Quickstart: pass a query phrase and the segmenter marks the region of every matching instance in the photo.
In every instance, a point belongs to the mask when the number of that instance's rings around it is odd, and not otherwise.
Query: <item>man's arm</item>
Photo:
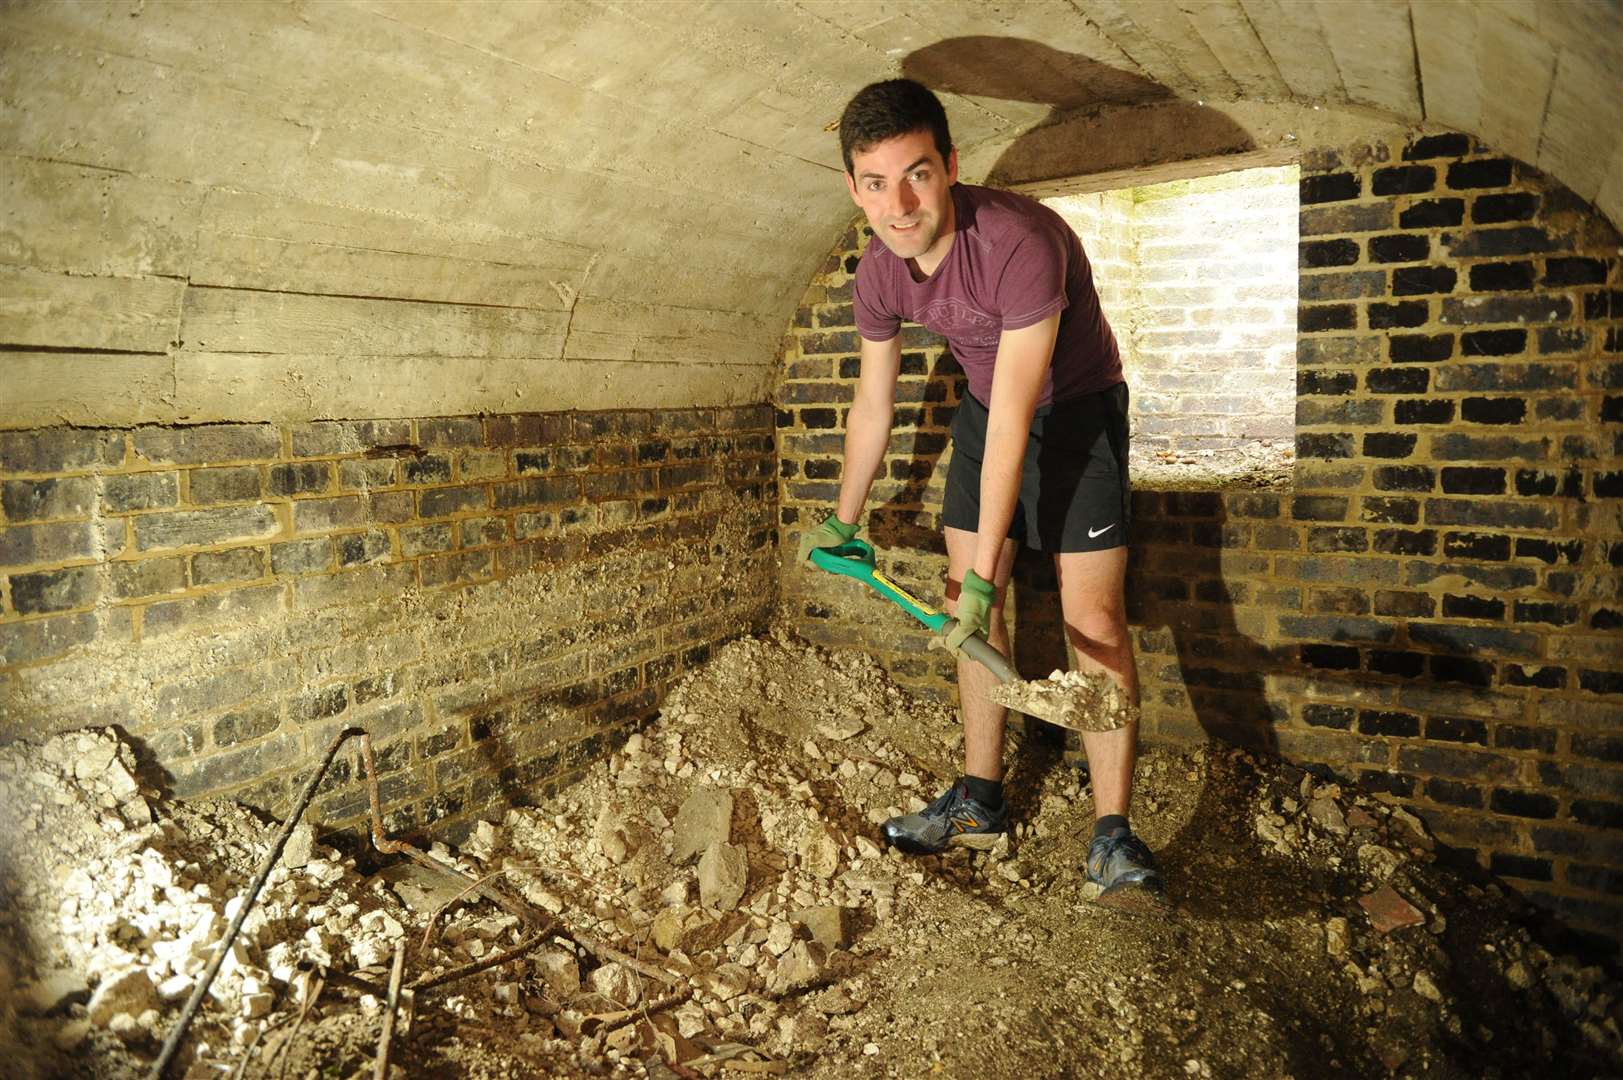
[[[859,520],[872,484],[881,466],[888,443],[893,418],[895,392],[900,366],[900,336],[881,342],[861,340],[859,382],[848,416],[844,458],[837,514],[841,521],[852,524]]]
[[[1000,551],[1008,532],[1018,495],[1021,471],[1031,424],[1044,377],[1050,366],[1061,314],[1057,312],[1042,321],[1020,329],[1001,332],[991,393],[985,451],[981,474],[980,511],[973,571],[987,582],[994,581]]]

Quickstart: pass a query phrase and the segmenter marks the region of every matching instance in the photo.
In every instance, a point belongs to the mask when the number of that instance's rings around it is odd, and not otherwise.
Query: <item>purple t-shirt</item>
[[[1118,346],[1100,305],[1089,262],[1076,235],[1057,213],[1025,195],[957,183],[951,188],[957,229],[949,253],[926,281],[915,282],[906,260],[897,257],[875,235],[864,252],[855,277],[854,302],[856,323],[862,338],[882,342],[897,336],[902,319],[913,321],[946,338],[967,377],[969,391],[984,404],[990,404],[994,364],[1001,332],[1031,326],[1058,311],[1062,312],[1050,370],[1045,375],[1038,405],[1061,401],[1108,388],[1124,380]]]

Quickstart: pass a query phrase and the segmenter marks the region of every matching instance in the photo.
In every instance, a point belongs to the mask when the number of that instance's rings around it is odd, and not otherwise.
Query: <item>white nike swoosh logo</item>
[[[1115,527],[1116,522],[1096,530],[1090,527],[1088,533],[1089,538],[1095,538],[1100,535]]]

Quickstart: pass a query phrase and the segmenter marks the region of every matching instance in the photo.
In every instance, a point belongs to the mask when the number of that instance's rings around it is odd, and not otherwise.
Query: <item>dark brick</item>
[[[267,476],[267,487],[270,494],[286,496],[327,491],[331,487],[332,473],[330,462],[302,462],[270,466]]]
[[[1467,189],[1487,187],[1505,187],[1511,182],[1512,162],[1507,158],[1466,162],[1453,162],[1448,166],[1446,182],[1448,187],[1454,189]]]
[[[1461,234],[1443,234],[1442,243],[1454,258],[1496,257],[1545,253],[1556,247],[1556,243],[1543,228],[1525,226],[1514,226],[1505,228],[1468,230]]]
[[[1408,301],[1396,303],[1371,303],[1368,307],[1367,316],[1370,329],[1412,328],[1424,325],[1429,319],[1429,305],[1424,301]]]
[[[1434,679],[1447,682],[1456,682],[1471,686],[1484,687],[1492,685],[1495,667],[1492,663],[1451,656],[1432,656],[1429,662],[1431,674]]]
[[[1358,729],[1363,734],[1372,735],[1406,737],[1418,736],[1420,732],[1420,718],[1413,714],[1397,711],[1375,710],[1363,710],[1359,712]]]
[[[1476,719],[1431,716],[1426,719],[1425,728],[1425,737],[1431,740],[1480,744],[1486,746],[1488,741],[1487,726],[1484,721]]]
[[[1457,198],[1442,198],[1418,201],[1400,213],[1398,223],[1401,228],[1415,229],[1458,226],[1464,221],[1464,200]]]
[[[17,523],[67,517],[82,517],[88,515],[95,501],[94,483],[87,476],[36,480],[9,480],[0,485],[0,502],[9,521]]]
[[[101,592],[95,566],[83,566],[68,569],[11,576],[12,605],[18,613],[25,615],[64,611],[93,605]]]
[[[1570,257],[1552,257],[1546,260],[1546,272],[1541,284],[1548,287],[1594,284],[1604,284],[1609,271],[1608,263],[1605,259]]]
[[[224,715],[214,722],[213,728],[214,744],[219,747],[225,747],[258,738],[271,733],[282,724],[279,709],[272,705],[258,705]]]
[[[1537,751],[1543,753],[1554,753],[1557,742],[1557,733],[1552,729],[1500,724],[1495,729],[1495,746],[1500,748]]]
[[[124,458],[125,438],[124,432],[69,428],[45,428],[19,431],[0,431],[0,471],[14,473],[56,473],[82,471],[100,465],[117,465]]]
[[[1317,527],[1308,529],[1307,545],[1308,551],[1316,553],[1359,552],[1367,550],[1368,542],[1365,530],[1358,528],[1344,527],[1340,528],[1324,527]]]
[[[1403,234],[1389,234],[1381,236],[1371,237],[1368,242],[1368,248],[1370,261],[1380,263],[1403,262],[1414,262],[1424,260],[1430,255],[1430,242],[1427,237]]]
[[[1559,489],[1561,477],[1555,473],[1531,469],[1519,469],[1516,474],[1516,492],[1524,496],[1551,496],[1556,494]]]
[[[855,331],[826,331],[799,335],[800,352],[805,355],[855,353],[860,351],[861,336]]]
[[[178,502],[178,472],[156,472],[105,477],[102,495],[102,509],[108,513],[121,513],[174,507]]]
[[[1588,342],[1587,333],[1580,327],[1540,327],[1538,331],[1538,351],[1540,355],[1562,355],[1580,352],[1586,348]]]
[[[1453,421],[1455,412],[1455,402],[1445,399],[1410,399],[1396,402],[1394,406],[1394,422],[1401,424],[1446,424]],[[1430,373],[1425,369],[1396,369],[1393,374],[1416,374],[1424,376]]]
[[[191,503],[200,505],[257,500],[262,496],[260,471],[254,465],[193,470],[188,473],[188,498]]]
[[[1375,594],[1375,616],[1393,616],[1402,619],[1428,619],[1436,614],[1436,601],[1428,593],[1401,593],[1395,590],[1382,590]]]
[[[1623,611],[1601,608],[1593,612],[1588,624],[1591,629],[1610,630],[1623,629]]]
[[[1300,305],[1298,313],[1298,332],[1307,333],[1355,329],[1357,325],[1357,309],[1351,304]]]
[[[1397,296],[1452,292],[1457,281],[1457,271],[1450,267],[1426,266],[1409,266],[1394,269],[1392,273],[1392,295]]]
[[[1401,466],[1384,466],[1374,469],[1372,477],[1375,489],[1385,491],[1426,492],[1433,490],[1436,477],[1435,471],[1431,467],[1419,465],[1405,465]]]
[[[1374,195],[1387,196],[1430,192],[1435,185],[1436,171],[1431,166],[1411,165],[1375,169],[1372,175],[1371,190]]]
[[[113,562],[108,564],[109,594],[116,599],[135,599],[181,591],[187,586],[185,561],[181,556],[130,562]]]
[[[418,444],[427,447],[477,447],[483,445],[483,425],[478,417],[438,417],[417,420]]]
[[[1454,337],[1450,334],[1435,335],[1393,335],[1388,340],[1388,358],[1395,363],[1429,363],[1450,359],[1454,350]]]
[[[1442,605],[1442,612],[1445,617],[1503,620],[1506,606],[1503,600],[1491,598],[1445,594]]]
[[[1406,498],[1364,496],[1361,501],[1360,519],[1367,522],[1387,524],[1415,524],[1419,521],[1420,508],[1417,500]]]
[[[1623,762],[1623,737],[1612,735],[1579,734],[1572,735],[1571,743],[1572,751],[1575,755],[1613,763]]]
[[[1506,490],[1506,478],[1504,469],[1484,467],[1444,467],[1441,471],[1442,491],[1452,494],[1503,494]]]
[[[1611,803],[1594,800],[1579,799],[1572,802],[1569,813],[1572,818],[1582,824],[1609,829],[1623,829],[1623,803]]]
[[[1433,777],[1426,782],[1425,793],[1432,801],[1448,805],[1481,809],[1483,803],[1483,794],[1480,787],[1456,781]]]
[[[1394,771],[1386,770],[1367,769],[1359,772],[1358,781],[1363,787],[1372,792],[1389,794],[1401,798],[1408,798],[1413,796],[1416,786],[1414,778]]]
[[[1566,881],[1576,887],[1613,896],[1623,895],[1623,872],[1614,866],[1594,866],[1574,863],[1568,866],[1565,872]],[[1615,910],[1609,906],[1604,911],[1603,918],[1609,919]]]
[[[1367,669],[1372,673],[1407,678],[1416,678],[1424,673],[1426,657],[1422,654],[1398,650],[1370,650]]]
[[[1470,288],[1475,291],[1482,292],[1531,290],[1534,282],[1534,267],[1530,261],[1478,264],[1471,267],[1469,272]],[[1504,321],[1496,318],[1485,321]]]
[[[1355,372],[1345,371],[1332,371],[1302,370],[1297,372],[1297,392],[1299,396],[1308,395],[1340,396],[1351,394],[1356,388],[1357,380]]]
[[[832,429],[839,427],[839,414],[837,410],[821,408],[807,408],[798,410],[801,425],[809,429]]]
[[[416,485],[423,485],[449,482],[452,474],[452,462],[449,455],[437,454],[426,454],[419,457],[407,458],[402,462],[404,483]]]
[[[1538,460],[1548,456],[1548,438],[1519,438],[1512,436],[1481,436],[1450,433],[1434,436],[1432,440],[1432,453],[1437,459],[1471,461],[1498,461],[1507,459]]]
[[[21,622],[0,623],[0,664],[11,665],[43,660],[59,655],[72,648],[89,643],[103,634],[96,612],[83,612]],[[120,636],[124,640],[131,638],[128,614],[124,613]]]
[[[1382,270],[1361,270],[1353,271],[1330,272],[1298,275],[1298,298],[1300,302],[1309,302],[1353,299],[1384,296],[1387,289],[1386,273]]]
[[[1299,243],[1299,266],[1305,268],[1317,268],[1352,265],[1358,262],[1360,255],[1360,248],[1357,242],[1346,239],[1339,238],[1328,240]]]
[[[1514,621],[1518,623],[1534,623],[1561,626],[1574,625],[1578,620],[1578,609],[1573,605],[1556,603],[1523,601],[1517,600],[1514,609]]]
[[[392,553],[388,534],[377,531],[368,532],[348,535],[338,538],[337,543],[338,561],[341,568],[387,560]]]
[[[1363,456],[1377,458],[1401,458],[1409,456],[1414,450],[1416,443],[1416,436],[1410,433],[1372,432],[1364,435],[1362,451]]]
[[[1489,868],[1493,874],[1505,877],[1539,881],[1552,881],[1552,862],[1546,858],[1500,853],[1492,853]]]
[[[1472,205],[1472,222],[1480,224],[1490,224],[1529,220],[1537,213],[1539,200],[1536,195],[1525,193],[1501,193],[1477,196]]]
[[[1555,817],[1558,804],[1556,798],[1547,794],[1502,788],[1495,788],[1490,799],[1490,809],[1497,813],[1520,817],[1547,819]]]
[[[1469,152],[1469,137],[1460,133],[1446,133],[1436,135],[1417,137],[1402,153],[1403,160],[1422,160],[1440,158],[1459,158]]]
[[[272,572],[277,575],[289,576],[331,570],[333,563],[333,541],[328,538],[316,538],[272,545],[270,550]]]
[[[1354,647],[1326,645],[1301,645],[1299,649],[1299,656],[1303,666],[1325,670],[1344,670],[1357,671],[1360,666],[1359,650]]]
[[[1353,436],[1349,434],[1321,434],[1299,433],[1296,438],[1296,451],[1299,459],[1324,459],[1347,458],[1353,456]]]
[[[1372,369],[1365,373],[1365,387],[1368,392],[1379,394],[1418,394],[1427,392],[1430,378],[1430,370],[1423,368],[1389,368],[1383,367]]]
[[[264,576],[264,557],[261,551],[255,548],[239,548],[221,552],[202,552],[192,558],[191,574],[193,584],[202,586],[259,579]]]
[[[1623,471],[1596,472],[1592,479],[1593,494],[1598,498],[1623,498]]]
[[[1355,199],[1362,193],[1361,179],[1355,173],[1333,173],[1303,176],[1299,180],[1299,203],[1304,204],[1314,204]]]
[[[157,549],[222,543],[234,540],[264,538],[274,534],[281,528],[269,506],[252,505],[222,509],[172,512],[144,515],[134,519],[136,548],[141,551]]]
[[[155,464],[197,465],[276,458],[281,452],[281,434],[271,424],[220,424],[186,427],[142,427],[131,432],[136,454]]]
[[[1435,553],[1437,537],[1435,532],[1428,530],[1408,530],[1389,529],[1375,531],[1372,549],[1382,554],[1414,556],[1418,555],[1429,556]]]
[[[1572,309],[1571,301],[1563,295],[1538,295],[1520,296],[1492,294],[1483,296],[1447,297],[1442,300],[1441,322],[1453,325],[1476,325],[1500,323],[1525,323],[1540,324],[1568,319]]]
[[[1355,716],[1355,710],[1349,707],[1319,703],[1311,703],[1303,705],[1301,713],[1303,722],[1309,726],[1348,730]]]
[[[1392,227],[1393,205],[1389,200],[1373,204],[1321,206],[1301,209],[1299,213],[1299,232],[1300,236],[1341,235],[1352,233],[1386,231]]]
[[[1346,518],[1349,502],[1346,497],[1336,496],[1295,496],[1291,502],[1291,516],[1297,520],[1312,521],[1340,521]]]

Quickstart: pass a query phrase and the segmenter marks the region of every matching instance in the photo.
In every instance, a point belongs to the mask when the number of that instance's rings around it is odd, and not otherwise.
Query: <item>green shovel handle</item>
[[[856,579],[895,604],[930,630],[944,636],[956,626],[955,620],[908,593],[876,568],[873,546],[862,540],[854,539],[838,546],[814,549],[809,558],[820,569]],[[964,641],[963,649],[970,657],[984,666],[1002,682],[1016,681],[1020,677],[1006,659],[991,646],[984,636],[977,634]]]

